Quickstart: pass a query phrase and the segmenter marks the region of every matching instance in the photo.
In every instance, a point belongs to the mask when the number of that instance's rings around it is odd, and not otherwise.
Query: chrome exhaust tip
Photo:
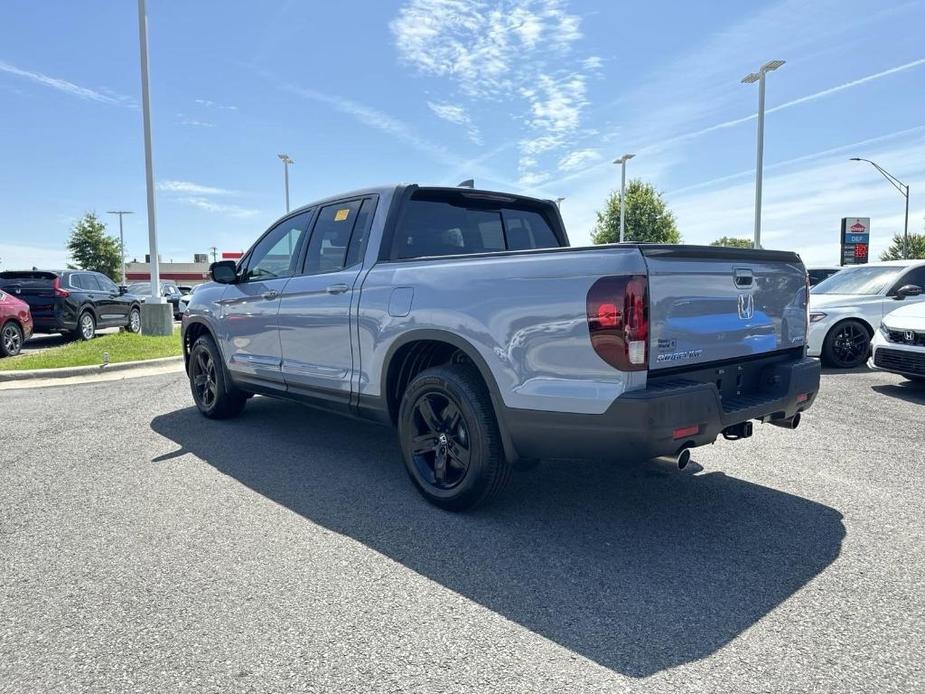
[[[677,465],[678,469],[682,470],[687,466],[691,458],[690,448],[684,448],[675,454],[659,456],[653,459],[654,460],[663,463]]]
[[[796,430],[801,421],[801,413],[798,412],[790,418],[784,419],[772,420],[770,423],[776,426],[787,429]]]

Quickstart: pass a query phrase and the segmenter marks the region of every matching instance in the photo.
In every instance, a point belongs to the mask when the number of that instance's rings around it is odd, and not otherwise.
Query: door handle
[[[270,290],[262,294],[262,297],[266,300],[271,300],[275,299],[279,297],[279,291],[275,290]]]
[[[330,294],[341,294],[346,292],[349,290],[349,286],[346,284],[335,284],[327,287],[326,292]]]

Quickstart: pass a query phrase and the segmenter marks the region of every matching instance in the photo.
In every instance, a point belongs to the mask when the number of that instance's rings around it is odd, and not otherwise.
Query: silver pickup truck
[[[684,467],[692,448],[711,443],[721,434],[732,440],[752,435],[752,419],[794,429],[819,391],[819,363],[806,357],[807,277],[798,255],[787,252],[709,247],[626,244],[571,248],[554,202],[480,190],[402,185],[357,191],[299,208],[269,228],[239,262],[223,261],[211,265],[212,282],[197,289],[183,318],[184,355],[195,404],[207,418],[238,416],[252,394],[281,397],[397,427],[407,472],[424,497],[443,508],[463,510],[497,495],[509,478],[512,466],[546,458],[671,458]]]

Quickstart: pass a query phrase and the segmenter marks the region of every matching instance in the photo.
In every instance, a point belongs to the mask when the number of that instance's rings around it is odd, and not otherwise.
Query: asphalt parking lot
[[[406,479],[392,431],[257,397],[237,421],[211,423],[196,413],[181,373],[90,385],[4,391],[0,483],[0,692],[543,692],[925,692],[925,543],[922,471],[925,467],[925,390],[893,375],[863,371],[825,375],[819,400],[795,433],[763,425],[751,440],[699,449],[685,472],[654,464],[629,469],[604,462],[551,461],[517,476],[503,501],[468,515],[450,515],[424,504]]]

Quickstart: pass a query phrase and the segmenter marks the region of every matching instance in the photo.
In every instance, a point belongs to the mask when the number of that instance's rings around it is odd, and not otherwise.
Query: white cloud
[[[194,102],[207,108],[213,108],[223,110],[237,111],[238,107],[234,105],[224,105],[213,101],[208,99],[200,98],[196,98]]]
[[[178,123],[181,125],[195,127],[205,127],[209,128],[214,127],[214,123],[187,117],[182,114],[178,114]]]
[[[199,184],[194,182],[177,180],[164,180],[157,183],[158,190],[171,193],[179,193],[197,195],[230,195],[235,193],[231,190]]]
[[[597,70],[601,69],[603,65],[603,59],[598,56],[590,56],[582,61],[582,65],[585,69],[590,71]]]
[[[96,90],[81,86],[63,79],[52,77],[44,74],[23,69],[4,61],[0,61],[0,71],[30,80],[35,83],[82,99],[115,105],[134,106],[134,101],[129,97],[117,94],[107,89]]]
[[[601,59],[594,57],[581,59],[570,56],[573,46],[581,37],[580,18],[567,12],[565,0],[409,0],[390,24],[400,60],[422,74],[451,79],[466,98],[484,101],[518,101],[525,110],[516,117],[527,125],[532,134],[521,139],[520,181],[537,181],[549,178],[539,173],[539,155],[567,146],[579,134],[582,112],[588,106],[584,70],[599,69]]]
[[[236,205],[217,203],[207,198],[199,197],[185,197],[180,199],[182,202],[209,212],[217,213],[236,218],[250,218],[259,215],[261,211],[254,209],[244,208]]]
[[[591,149],[580,149],[571,152],[560,160],[558,164],[559,169],[565,171],[573,171],[601,160],[602,156],[597,150]]]
[[[446,103],[439,103],[428,101],[427,104],[431,111],[440,118],[456,125],[464,126],[470,140],[477,144],[482,144],[481,134],[477,126],[475,126],[469,114],[464,107],[456,104]]]

